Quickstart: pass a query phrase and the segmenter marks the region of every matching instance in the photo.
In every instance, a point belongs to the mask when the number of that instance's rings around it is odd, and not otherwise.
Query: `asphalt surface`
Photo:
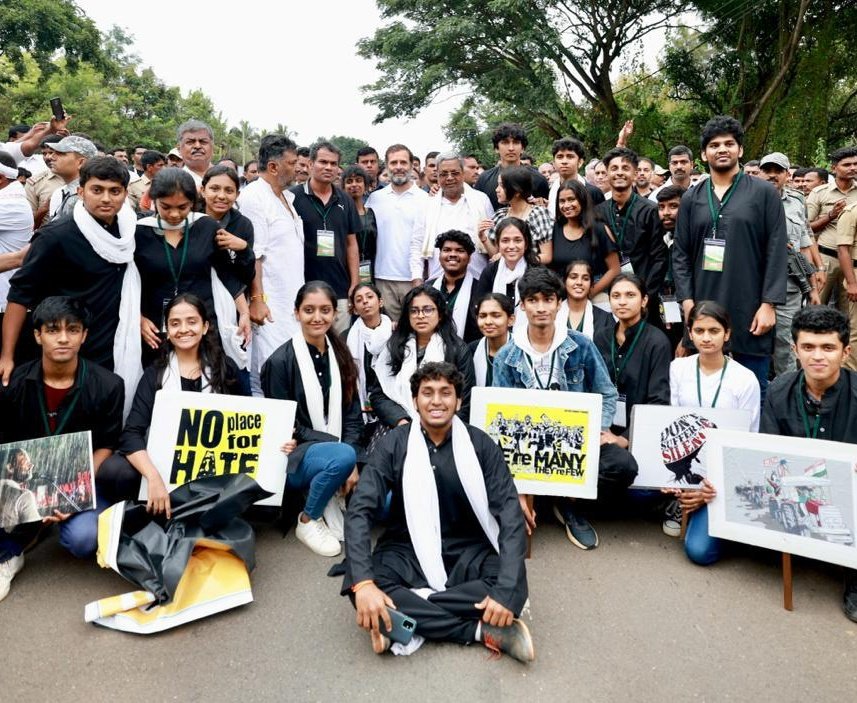
[[[694,566],[685,557],[678,541],[663,535],[658,522],[595,520],[602,544],[590,553],[575,549],[552,521],[539,528],[528,565],[531,603],[529,622],[538,659],[526,666],[507,658],[489,660],[484,647],[428,643],[411,657],[374,656],[367,635],[356,628],[350,602],[338,595],[340,580],[325,575],[333,561],[312,555],[289,534],[284,540],[273,528],[259,531],[253,604],[157,635],[135,636],[83,623],[83,608],[88,601],[132,590],[116,573],[70,558],[53,539],[31,551],[6,600],[0,603],[0,701],[20,703],[47,701],[433,701],[780,701],[854,701],[857,697],[857,626],[841,614],[842,569],[795,557],[795,611],[783,610],[779,555],[738,545],[720,564],[706,568]]]

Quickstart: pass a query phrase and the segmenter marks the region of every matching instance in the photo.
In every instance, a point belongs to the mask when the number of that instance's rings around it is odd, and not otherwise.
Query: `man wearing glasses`
[[[184,169],[194,178],[197,188],[201,188],[203,175],[212,165],[211,159],[213,152],[213,133],[210,127],[204,122],[191,119],[180,125],[177,131],[178,139],[178,149],[184,164]]]

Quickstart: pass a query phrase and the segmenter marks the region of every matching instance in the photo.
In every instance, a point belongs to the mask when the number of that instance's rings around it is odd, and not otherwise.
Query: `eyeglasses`
[[[437,312],[437,308],[432,306],[425,306],[423,307],[413,307],[409,308],[409,313],[411,316],[422,317],[429,317],[433,315]]]

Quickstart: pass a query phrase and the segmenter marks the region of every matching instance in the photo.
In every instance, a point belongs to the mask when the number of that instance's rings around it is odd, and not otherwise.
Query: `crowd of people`
[[[145,477],[149,511],[171,517],[170,493],[146,450],[156,392],[162,389],[269,397],[297,402],[294,436],[287,444],[287,493],[302,496],[294,531],[298,540],[319,556],[347,555],[342,593],[351,598],[376,652],[413,650],[423,639],[476,642],[526,662],[533,658],[532,638],[519,616],[527,601],[526,536],[537,530],[537,515],[554,514],[574,546],[587,551],[599,545],[591,501],[519,497],[499,447],[469,422],[471,391],[476,386],[598,393],[603,399],[597,505],[624,505],[639,467],[628,448],[632,409],[644,404],[747,409],[755,431],[857,443],[857,146],[833,152],[830,169],[795,166],[777,151],[744,163],[743,129],[735,119],[720,116],[703,126],[699,155],[708,172],[700,173],[689,146],[670,148],[667,171],[626,146],[634,125],[626,123],[615,147],[587,164],[583,144],[573,136],[553,142],[553,160],[534,167],[523,128],[504,122],[492,134],[498,161],[485,169],[474,156],[430,151],[422,162],[403,144],[358,150],[355,164],[342,165],[340,148],[326,140],[304,148],[280,133],[263,137],[256,159],[240,166],[227,158],[213,163],[214,136],[208,125],[192,119],[179,127],[176,148],[165,154],[147,145],[109,151],[86,135],[69,132],[68,119],[14,127],[0,153],[0,291],[3,315],[0,354],[0,442],[9,443],[67,432],[91,430],[98,510],[71,515],[55,512],[62,544],[82,559],[96,553],[97,512],[119,500],[135,499]],[[725,545],[708,534],[707,507],[718,491],[706,478],[700,489],[637,494],[662,517],[664,533],[679,537],[682,512],[689,517],[684,546],[690,560],[705,566],[721,558]],[[0,600],[7,592],[42,524],[8,519],[0,531]],[[416,620],[416,639],[407,644],[391,639],[391,607]],[[847,572],[845,615],[857,622],[857,578]],[[25,492],[28,473],[9,470],[10,481]],[[385,531],[373,549],[370,534],[379,523]]]

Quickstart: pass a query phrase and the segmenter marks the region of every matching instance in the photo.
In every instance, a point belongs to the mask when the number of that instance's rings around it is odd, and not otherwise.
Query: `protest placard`
[[[8,530],[19,524],[38,521],[57,512],[65,513],[77,513],[96,508],[91,433],[87,431],[38,438],[0,445],[0,528]]]
[[[658,405],[637,405],[632,408],[630,434],[630,450],[638,464],[638,474],[631,488],[698,488],[707,474],[706,440],[710,430],[718,428],[748,431],[752,420],[751,414],[748,410],[719,408],[687,408]]]
[[[709,506],[709,533],[714,536],[850,567],[857,568],[857,547],[854,542],[857,515],[857,446],[838,442],[760,434],[717,429],[710,432],[708,440],[709,479],[717,488],[717,497]]]
[[[293,401],[237,396],[160,390],[156,396],[146,450],[169,490],[194,479],[211,476],[235,474],[247,474],[274,496],[258,501],[259,505],[281,505],[283,496],[287,458],[279,448],[292,437],[296,407]],[[140,500],[147,500],[147,481],[142,480]]]
[[[596,498],[597,488],[602,399],[600,395],[547,390],[509,389],[474,387],[471,396],[471,424],[483,430],[500,446],[519,492],[525,494]]]

